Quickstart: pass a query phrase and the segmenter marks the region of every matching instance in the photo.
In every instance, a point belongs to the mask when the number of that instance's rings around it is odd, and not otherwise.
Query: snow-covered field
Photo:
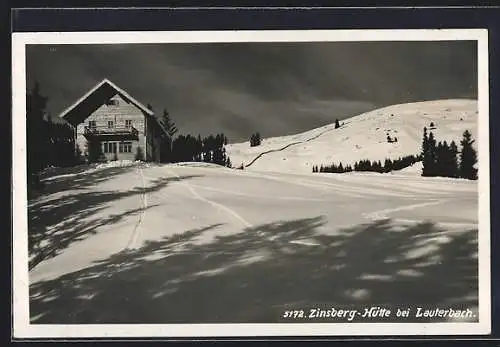
[[[247,164],[243,171],[205,163],[149,164],[127,161],[49,170],[40,175],[45,184],[44,192],[29,201],[30,285],[30,315],[32,323],[193,323],[281,322],[280,315],[287,309],[362,307],[377,305],[394,309],[419,306],[427,308],[470,308],[476,312],[478,303],[477,280],[478,182],[459,179],[420,177],[421,163],[387,174],[353,172],[345,174],[312,174],[311,165],[336,163],[351,164],[362,159],[381,160],[419,153],[423,127],[434,123],[436,140],[459,141],[466,128],[477,136],[477,102],[472,100],[441,100],[386,107],[345,120],[338,130],[332,124],[297,135],[264,139],[261,146],[251,147],[246,143],[228,145],[228,151],[233,165]],[[386,141],[387,134],[398,139],[394,144]]]
[[[45,177],[45,194],[29,202],[29,214],[32,267],[30,274],[30,315],[32,323],[127,323],[278,322],[285,308],[330,307],[378,305],[392,308],[414,306],[475,309],[477,305],[477,182],[442,178],[425,178],[406,173],[387,175],[367,173],[340,174],[280,173],[237,170],[201,164],[161,165],[140,165],[136,163],[106,165],[57,174],[56,170]],[[351,119],[330,137],[340,141],[345,136],[360,144],[363,135],[349,132],[359,120]],[[421,125],[416,120],[416,125],[398,133],[399,144],[407,146],[410,140],[419,142],[420,133],[411,133]],[[464,124],[457,133],[472,125],[470,104],[463,101]],[[437,128],[444,129],[445,122],[441,118],[437,118]],[[384,139],[384,119],[392,119],[381,117],[380,124]],[[402,112],[395,112],[394,117],[403,117]]]
[[[227,150],[234,166],[248,165],[248,170],[311,173],[313,165],[329,164],[342,162],[344,166],[365,159],[383,161],[387,158],[396,159],[401,156],[420,154],[424,126],[431,130],[439,142],[445,140],[449,143],[453,140],[459,145],[464,130],[470,130],[475,139],[477,135],[478,109],[477,100],[457,99],[455,100],[441,100],[395,105],[372,111],[342,121],[343,125],[336,130],[334,126],[334,117],[331,124],[299,134],[288,136],[269,138],[264,138],[260,146],[250,147],[249,142],[229,144]],[[392,138],[397,138],[397,142],[387,143],[387,134]],[[429,127],[432,121],[436,128]]]

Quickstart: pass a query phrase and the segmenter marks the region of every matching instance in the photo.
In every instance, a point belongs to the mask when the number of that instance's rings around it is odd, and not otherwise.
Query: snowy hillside
[[[249,142],[229,144],[227,150],[234,166],[238,166],[244,163],[249,169],[261,171],[296,172],[311,172],[313,165],[337,163],[350,164],[362,159],[381,160],[388,158],[395,159],[401,156],[416,154],[420,152],[423,128],[426,127],[433,132],[437,140],[456,141],[458,145],[464,131],[468,129],[476,139],[477,133],[478,107],[477,100],[451,99],[394,105],[372,111],[341,121],[342,126],[335,130],[334,123],[299,134],[288,136],[263,139],[260,146],[250,147]],[[397,142],[390,143],[386,140],[388,135],[392,138],[397,138]],[[432,121],[436,128],[429,127]]]

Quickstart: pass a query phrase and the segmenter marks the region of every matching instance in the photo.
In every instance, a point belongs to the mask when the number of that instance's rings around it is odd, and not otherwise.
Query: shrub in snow
[[[100,142],[96,141],[89,141],[87,144],[87,148],[88,158],[87,158],[90,163],[101,162],[105,161],[105,157],[101,147]]]
[[[252,134],[250,140],[250,146],[253,147],[261,145],[262,140],[259,132],[255,132],[257,133]]]
[[[144,156],[143,151],[141,146],[138,146],[136,150],[135,159],[137,161],[144,161]]]

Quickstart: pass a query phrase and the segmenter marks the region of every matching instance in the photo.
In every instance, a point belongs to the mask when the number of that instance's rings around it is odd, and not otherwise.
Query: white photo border
[[[12,148],[13,258],[12,270],[13,288],[13,338],[107,338],[160,337],[164,338],[197,337],[343,336],[474,335],[491,334],[490,203],[489,106],[488,29],[414,29],[382,30],[368,29],[364,30],[297,30],[171,31],[72,32],[33,32],[12,34],[12,124],[13,144]],[[477,41],[478,67],[478,153],[479,175],[478,183],[479,229],[478,242],[479,322],[475,323],[304,323],[240,324],[134,324],[70,325],[30,324],[29,313],[29,285],[27,223],[26,122],[26,45],[70,44],[131,44],[243,42],[350,42],[373,41],[446,41],[467,40]]]

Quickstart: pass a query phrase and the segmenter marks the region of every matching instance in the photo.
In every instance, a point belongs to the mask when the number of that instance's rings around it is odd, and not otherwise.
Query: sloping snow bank
[[[417,176],[421,175],[423,166],[421,161],[419,161],[401,170],[395,171],[393,172],[396,174],[409,175],[413,176]]]
[[[113,168],[120,167],[126,167],[131,166],[142,165],[146,164],[147,165],[148,164],[140,161],[122,160],[118,160],[116,161],[111,161],[104,163],[100,163],[96,165],[95,169]]]
[[[126,160],[119,160],[117,161],[112,161],[101,163],[82,164],[70,167],[50,167],[46,169],[41,172],[40,177],[43,181],[49,181],[58,178],[69,177],[87,173],[96,172],[94,171],[112,168],[127,167],[135,166],[150,167],[151,164],[146,162]]]
[[[212,163],[200,162],[179,162],[177,163],[173,163],[168,165],[178,166],[189,167],[194,167],[211,168],[215,168],[222,169],[220,168],[230,169],[224,166]]]

